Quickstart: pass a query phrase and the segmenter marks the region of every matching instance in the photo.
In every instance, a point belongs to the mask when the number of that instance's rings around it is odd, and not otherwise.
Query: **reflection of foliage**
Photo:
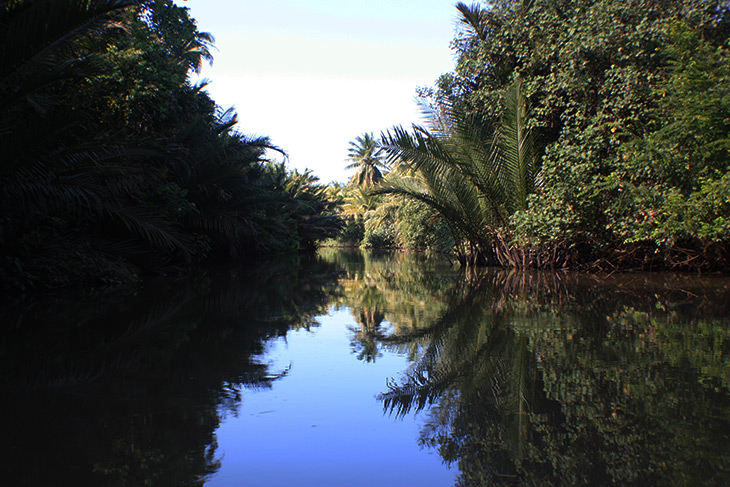
[[[730,378],[730,331],[724,323],[728,302],[722,283],[696,281],[691,290],[683,280],[658,282],[637,276],[602,279],[585,276],[494,272],[483,277],[478,286],[456,292],[441,317],[423,331],[429,342],[400,382],[393,381],[382,397],[386,409],[401,415],[431,407],[420,442],[438,448],[445,461],[458,462],[461,470],[460,486],[487,485],[504,482],[522,485],[725,485],[730,478],[730,454],[723,448],[730,436]],[[707,318],[693,318],[700,302],[704,304]],[[702,286],[709,290],[701,299]]]
[[[353,349],[357,352],[359,360],[374,361],[379,355],[379,349],[383,347],[401,352],[415,353],[418,348],[417,340],[408,344],[393,340],[393,336],[418,335],[419,331],[433,323],[444,307],[444,300],[455,280],[454,272],[443,272],[449,269],[449,263],[425,259],[417,254],[394,254],[353,251],[346,252],[320,248],[319,254],[322,258],[342,266],[346,272],[346,276],[339,280],[343,295],[335,303],[351,309],[358,328],[353,328]],[[392,329],[383,325],[386,321]]]
[[[384,319],[384,314],[380,307],[379,298],[380,298],[377,287],[371,286],[365,284],[362,288],[359,295],[359,303],[351,305],[353,316],[359,328],[349,328],[353,333],[353,345],[357,355],[358,360],[364,360],[367,362],[374,362],[379,355],[376,341],[382,340],[384,334],[381,325]]]
[[[254,269],[237,269],[203,275],[180,282],[149,283],[137,296],[92,296],[83,307],[75,299],[43,298],[7,304],[2,310],[3,339],[0,345],[0,389],[16,420],[6,430],[6,441],[15,445],[7,461],[14,469],[5,472],[14,485],[201,485],[218,467],[215,433],[221,411],[236,409],[243,388],[268,387],[288,370],[273,370],[256,360],[266,339],[283,335],[292,326],[310,327],[316,325],[314,317],[325,312],[332,278],[337,275],[330,265],[310,263],[305,274],[296,261],[282,261]],[[35,468],[40,461],[45,468]]]
[[[140,293],[122,300],[91,295],[85,308],[57,297],[7,304],[0,315],[0,390],[11,409],[6,434],[10,483],[21,485],[201,485],[218,467],[215,433],[222,411],[234,411],[246,387],[267,387],[288,370],[272,370],[257,361],[266,340],[280,336],[293,327],[312,328],[331,303],[349,306],[360,328],[353,336],[353,345],[367,361],[385,349],[408,353],[413,364],[382,396],[386,409],[400,415],[426,410],[420,443],[437,449],[446,462],[458,462],[462,487],[505,483],[544,486],[575,485],[726,485],[730,477],[730,455],[724,447],[730,437],[730,329],[725,325],[730,311],[726,278],[659,277],[636,274],[603,278],[584,274],[490,271],[483,274],[458,274],[442,262],[424,261],[418,256],[331,252],[324,248],[320,261],[303,265],[291,260],[254,268],[212,272],[184,282],[149,283]]]

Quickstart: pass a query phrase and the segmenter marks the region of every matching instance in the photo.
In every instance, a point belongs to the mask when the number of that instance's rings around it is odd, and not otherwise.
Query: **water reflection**
[[[221,412],[237,408],[243,387],[267,388],[287,370],[271,370],[257,358],[266,341],[294,327],[310,328],[317,325],[315,318],[326,311],[336,268],[317,261],[304,267],[295,262],[279,262],[256,268],[203,274],[187,280],[153,282],[132,296],[47,297],[6,303],[3,308],[0,353],[0,386],[10,413],[4,429],[5,455],[4,481],[12,485],[104,485],[127,486],[152,485],[202,485],[220,465],[215,434]]]
[[[208,272],[190,279],[153,282],[134,295],[59,296],[3,303],[1,319],[0,389],[10,409],[5,434],[6,481],[12,485],[203,485],[222,467],[216,432],[227,413],[237,413],[247,389],[277,388],[289,372],[287,365],[270,366],[264,356],[268,346],[295,329],[315,330],[331,308],[352,316],[349,358],[369,367],[382,364],[388,353],[407,357],[410,366],[384,386],[379,398],[387,414],[401,418],[420,412],[425,421],[415,442],[438,453],[444,461],[459,467],[458,485],[601,486],[729,485],[730,477],[730,279],[637,274],[603,277],[557,273],[523,273],[494,270],[462,275],[445,261],[406,254],[385,255],[325,251],[314,261],[268,263],[255,268]]]
[[[730,479],[730,327],[727,322],[729,295],[726,279],[703,279],[672,276],[625,276],[599,279],[588,276],[487,271],[451,294],[447,307],[423,334],[427,344],[407,372],[380,396],[387,411],[401,416],[431,406],[426,427],[421,432],[420,443],[438,449],[445,461],[459,463],[461,486],[477,486],[504,483],[535,486],[578,485],[727,485]],[[410,335],[387,337],[409,343]]]
[[[327,261],[340,265],[345,272],[339,281],[341,295],[333,301],[335,305],[349,309],[357,326],[352,328],[352,348],[359,360],[374,362],[383,349],[399,353],[409,353],[412,357],[423,343],[416,338],[438,318],[445,308],[450,295],[459,281],[459,276],[447,260],[435,258],[428,258],[418,254],[400,253],[376,253],[325,249],[320,251],[320,256]],[[411,337],[407,342],[402,338],[406,336]]]

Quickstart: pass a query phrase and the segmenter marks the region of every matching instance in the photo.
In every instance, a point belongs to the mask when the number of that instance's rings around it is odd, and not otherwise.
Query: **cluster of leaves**
[[[211,59],[212,36],[198,31],[187,10],[169,0],[85,1],[21,0],[4,4],[0,12],[0,37],[4,46],[0,60],[0,208],[0,272],[4,286],[59,285],[75,281],[125,281],[138,274],[209,259],[245,259],[257,254],[312,247],[315,241],[335,234],[340,225],[324,190],[310,174],[288,173],[282,165],[267,165],[268,150],[280,151],[265,137],[248,137],[235,130],[236,114],[219,109],[201,85],[192,85],[187,76]]]
[[[626,150],[626,162],[605,179],[625,194],[623,204],[609,213],[621,236],[630,242],[648,239],[667,245],[696,237],[712,241],[725,241],[730,233],[730,208],[728,171],[730,158],[730,44],[718,45],[702,38],[684,22],[670,25],[670,42],[665,49],[670,65],[668,78],[657,90],[664,103],[649,113],[649,122],[657,128],[644,137],[635,139]],[[631,211],[626,211],[624,205],[632,205]]]
[[[600,0],[561,1],[547,0],[494,0],[484,6],[459,4],[462,28],[452,44],[457,54],[456,70],[441,77],[430,94],[433,105],[453,107],[457,112],[481,117],[491,124],[502,119],[502,93],[518,79],[522,79],[531,110],[528,126],[535,132],[543,185],[527,198],[528,206],[511,214],[512,245],[568,248],[573,262],[590,263],[602,259],[626,265],[685,267],[718,266],[727,261],[730,211],[726,192],[730,155],[728,148],[728,49],[730,8],[722,0],[638,0],[627,2]]]

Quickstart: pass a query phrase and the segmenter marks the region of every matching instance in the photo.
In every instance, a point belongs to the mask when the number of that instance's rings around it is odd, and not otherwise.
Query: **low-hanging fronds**
[[[391,162],[401,165],[401,170],[393,171],[376,192],[380,194],[392,194],[423,202],[439,213],[449,226],[458,245],[457,252],[462,262],[473,263],[497,263],[511,233],[509,220],[514,211],[526,209],[528,195],[535,190],[538,180],[538,170],[532,135],[527,124],[526,98],[522,91],[522,83],[518,78],[504,94],[504,115],[498,123],[492,123],[476,115],[467,115],[445,102],[436,107],[423,107],[428,123],[426,128],[414,125],[412,132],[396,127],[382,135],[382,145]]]

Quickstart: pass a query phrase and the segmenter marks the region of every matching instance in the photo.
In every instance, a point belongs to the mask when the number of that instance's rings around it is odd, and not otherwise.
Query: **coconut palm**
[[[352,180],[357,185],[365,188],[374,186],[383,179],[383,175],[380,169],[387,169],[387,165],[383,162],[382,151],[372,133],[364,133],[363,135],[356,137],[355,141],[351,141],[347,159],[353,162],[345,167],[348,169],[357,169],[357,173],[353,176]]]
[[[463,263],[498,263],[515,265],[507,244],[510,234],[510,216],[517,211],[526,209],[528,195],[535,190],[538,179],[537,161],[531,133],[527,126],[526,99],[522,91],[522,83],[518,78],[504,94],[504,112],[500,123],[493,124],[476,115],[465,115],[446,102],[437,108],[423,107],[428,119],[428,128],[414,125],[412,134],[399,126],[383,134],[381,145],[391,161],[396,161],[408,170],[393,171],[375,193],[400,195],[404,198],[421,201],[438,212],[448,225],[458,245],[457,252]]]

